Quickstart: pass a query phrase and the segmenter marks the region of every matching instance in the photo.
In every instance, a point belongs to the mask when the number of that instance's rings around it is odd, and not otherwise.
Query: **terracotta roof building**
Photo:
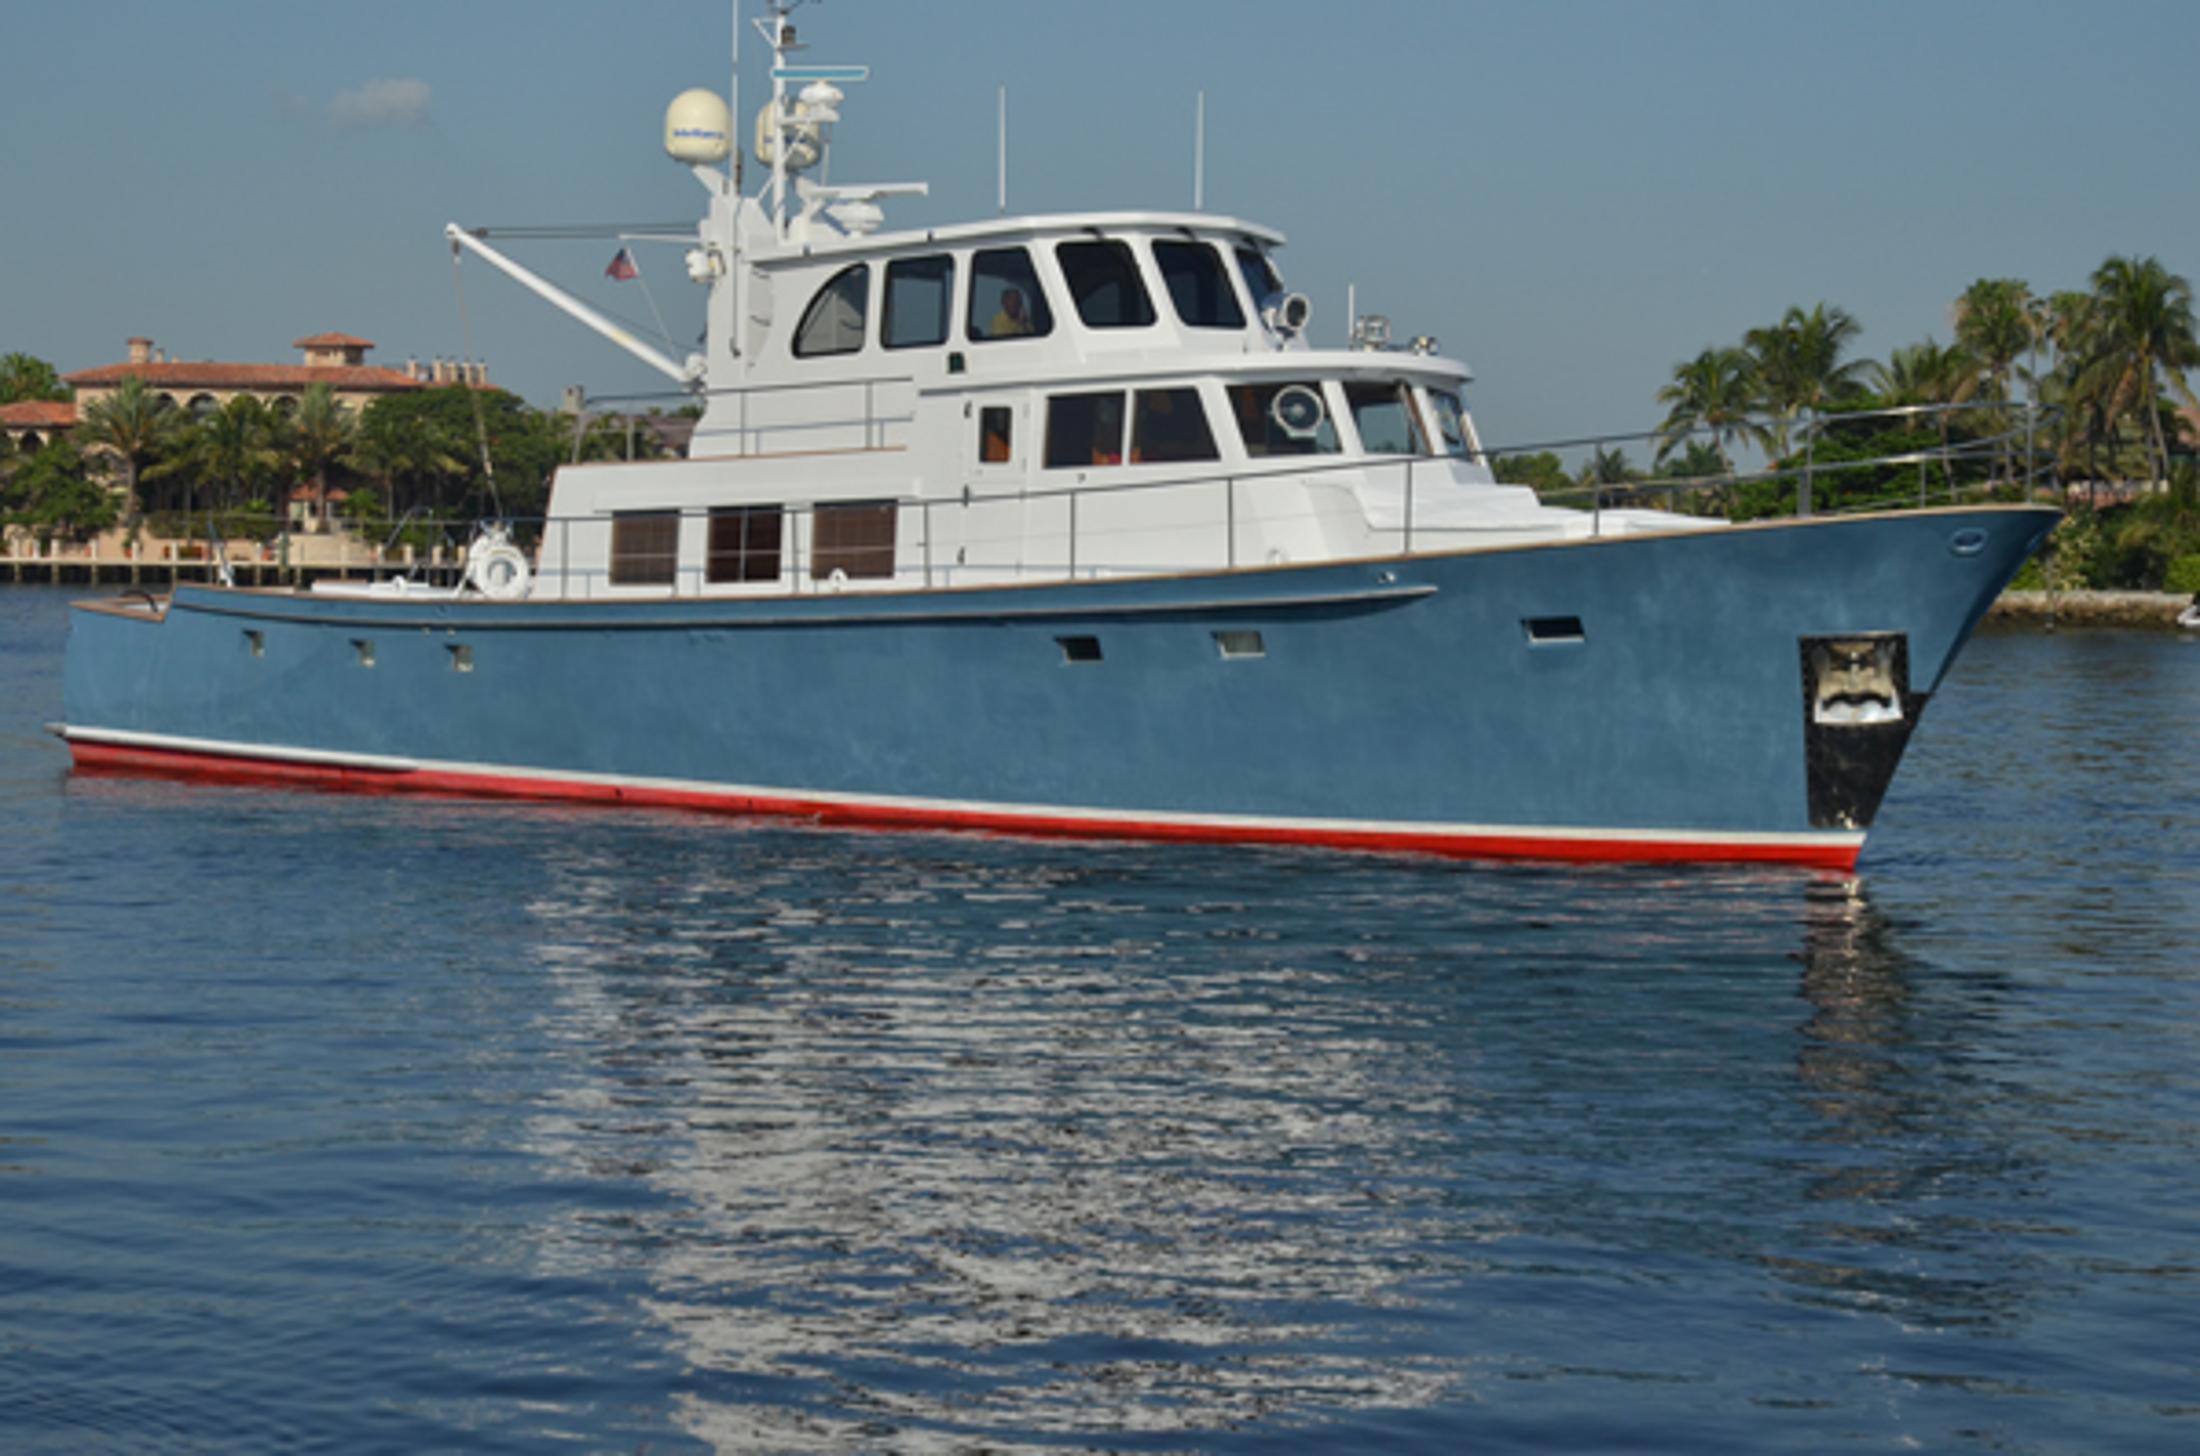
[[[304,357],[299,365],[171,360],[146,337],[128,339],[126,361],[74,372],[63,377],[76,391],[81,406],[112,392],[125,379],[134,376],[193,415],[207,414],[238,395],[251,395],[278,409],[292,408],[312,384],[327,384],[342,403],[360,408],[378,396],[455,383],[487,386],[486,365],[438,360],[427,366],[410,360],[402,371],[364,363],[373,341],[346,334],[321,333],[293,341]]]
[[[35,451],[59,434],[74,428],[78,419],[76,404],[68,402],[44,401],[21,401],[0,406],[0,432],[28,451]]]

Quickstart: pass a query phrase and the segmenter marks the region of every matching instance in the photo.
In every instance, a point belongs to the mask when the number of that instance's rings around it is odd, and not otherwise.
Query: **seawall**
[[[2179,615],[2193,600],[2191,596],[2177,593],[2091,590],[2062,592],[2030,591],[2005,591],[1989,610],[1987,622],[2008,625],[2053,625],[2175,629]]]

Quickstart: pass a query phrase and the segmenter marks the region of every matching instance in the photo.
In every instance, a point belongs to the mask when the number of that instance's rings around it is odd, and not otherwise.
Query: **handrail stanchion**
[[[1412,549],[1413,510],[1414,502],[1414,460],[1410,456],[1404,461],[1405,480],[1402,554],[1410,554]]]
[[[1224,480],[1226,504],[1226,565],[1234,569],[1236,562],[1236,539],[1234,501],[1234,478],[1226,476]]]

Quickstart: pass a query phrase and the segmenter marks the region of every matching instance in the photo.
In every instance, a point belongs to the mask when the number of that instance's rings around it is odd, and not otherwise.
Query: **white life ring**
[[[507,540],[498,540],[471,554],[467,572],[467,582],[485,597],[502,601],[518,600],[527,596],[530,586],[530,570],[525,553]]]

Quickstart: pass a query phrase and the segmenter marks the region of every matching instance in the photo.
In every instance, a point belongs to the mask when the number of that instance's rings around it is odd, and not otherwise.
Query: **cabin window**
[[[1008,405],[984,406],[980,415],[979,459],[981,463],[997,464],[1010,462],[1013,455],[1013,411]]]
[[[1022,246],[978,251],[972,256],[966,335],[973,342],[1044,336],[1053,330],[1051,312],[1028,253]]]
[[[820,504],[814,509],[811,577],[818,580],[830,578],[837,571],[849,578],[891,578],[895,572],[895,537],[898,508],[892,500]]]
[[[1425,453],[1408,388],[1402,383],[1349,383],[1345,385],[1346,399],[1366,453],[1412,455]]]
[[[1132,436],[1131,459],[1133,463],[1166,463],[1212,461],[1220,458],[1197,391],[1190,388],[1137,391]]]
[[[1227,392],[1245,451],[1251,457],[1338,453],[1341,445],[1320,384],[1316,380],[1234,385]]]
[[[1159,240],[1153,244],[1154,254],[1179,319],[1188,326],[1238,329],[1244,326],[1244,317],[1227,272],[1214,246],[1198,242]]]
[[[794,352],[797,357],[817,357],[859,352],[864,345],[869,282],[869,266],[858,262],[835,274],[815,295],[804,314],[794,340]]]
[[[706,576],[711,583],[778,581],[781,575],[782,505],[774,504],[711,509]]]
[[[679,515],[674,511],[614,512],[613,516],[609,579],[612,585],[671,585],[676,579],[678,555]]]
[[[883,336],[884,348],[893,349],[941,345],[948,337],[953,281],[953,257],[944,254],[893,261],[887,267],[885,286]]]
[[[1125,419],[1124,396],[1119,390],[1050,397],[1044,463],[1047,468],[1069,468],[1120,464],[1123,459],[1123,440]]]
[[[1465,412],[1459,397],[1454,391],[1430,388],[1427,392],[1438,433],[1446,454],[1463,459],[1475,459],[1476,452],[1466,421]]]
[[[1055,251],[1080,317],[1086,326],[1097,329],[1147,326],[1154,322],[1155,314],[1129,244],[1115,240],[1061,242]]]
[[[1283,293],[1283,283],[1266,254],[1251,245],[1241,245],[1235,249],[1235,256],[1249,295],[1258,309],[1266,308],[1270,300]]]

